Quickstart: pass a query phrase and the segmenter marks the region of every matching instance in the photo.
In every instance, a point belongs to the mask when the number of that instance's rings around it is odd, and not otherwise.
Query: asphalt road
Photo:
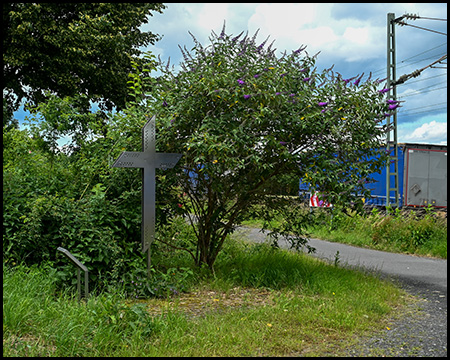
[[[338,250],[340,264],[347,265],[354,267],[360,267],[378,272],[382,274],[394,277],[410,285],[419,285],[437,290],[446,294],[447,292],[447,260],[437,259],[379,251],[315,239],[311,239],[308,244],[317,249],[313,256],[334,261]],[[267,236],[258,229],[248,228],[240,228],[238,231],[250,240],[257,242],[261,242],[265,241]],[[279,240],[279,246],[285,249],[289,247],[288,242]]]

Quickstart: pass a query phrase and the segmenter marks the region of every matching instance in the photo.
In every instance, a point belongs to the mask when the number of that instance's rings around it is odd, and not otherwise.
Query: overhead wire
[[[419,70],[417,70],[410,74],[404,75],[397,80],[395,85],[400,85],[410,78],[418,76],[424,70],[429,67],[432,68],[441,68],[446,69],[446,67],[433,66],[437,63],[440,63],[448,57],[445,55],[439,59],[431,64]],[[446,19],[431,18],[425,17],[420,17],[416,15],[406,14],[394,20],[397,23],[401,25],[406,25],[414,27],[418,26],[411,25],[401,21],[404,18],[415,20],[416,19],[424,19],[446,21],[448,20]],[[447,44],[446,42],[439,45],[412,56],[408,58],[401,61],[400,63],[404,63],[419,56],[430,52],[434,50]],[[417,60],[416,61],[399,66],[396,68],[398,69],[425,61],[436,57],[444,54],[444,52],[435,55]],[[379,75],[386,71],[386,66],[385,68],[377,70],[371,73],[374,77]],[[424,28],[418,27],[418,28],[429,31],[436,32],[436,31]],[[444,35],[447,35],[443,33],[437,32]]]
[[[447,102],[439,102],[441,103],[437,103],[429,105],[417,107],[415,108],[406,109],[404,110],[408,112],[412,110],[422,109],[426,108],[433,107],[440,105],[447,104]]]
[[[447,19],[439,19],[435,18],[421,17],[417,15],[407,14],[404,15],[394,20],[395,22],[399,23],[403,22],[401,20],[404,18],[415,20],[416,19],[432,19],[436,20],[447,21]],[[447,42],[444,42],[444,43],[424,51],[420,53],[403,60],[399,63],[403,63],[411,59],[436,49],[447,44]],[[386,67],[383,68],[375,71],[374,70],[373,74],[375,77],[378,73],[382,73],[386,71]],[[421,60],[416,61],[415,63],[432,58],[434,57],[428,57],[430,58],[425,58]],[[408,64],[397,67],[397,69],[413,64],[413,63]],[[444,53],[441,53],[434,56],[439,56]],[[405,23],[403,24],[400,25],[410,25]]]
[[[434,20],[447,21],[447,19],[434,18],[424,17],[418,17],[418,19],[423,19]]]
[[[402,21],[398,21],[397,23],[402,26],[409,26],[420,29],[432,32],[443,35],[447,36],[447,34],[434,30],[429,29],[425,28],[410,24],[406,23]]]
[[[438,111],[447,109],[447,107],[438,107],[440,108],[432,109],[427,109],[427,110],[411,112],[407,111],[403,112],[400,112],[398,113],[404,116],[410,116],[425,113],[431,113],[438,112]]]
[[[397,19],[396,20],[405,18],[414,20],[419,19],[437,20],[443,21],[447,21],[447,19],[436,18],[428,17],[422,17],[418,15],[412,14],[406,14],[401,17]]]
[[[412,20],[420,19],[424,19],[425,18],[414,14],[404,14],[398,18],[394,19],[394,23],[397,23],[401,26],[409,26],[428,31],[436,33],[447,36],[447,34],[438,31],[425,28],[414,25],[409,24],[403,21],[404,18]],[[429,19],[437,20],[439,20],[435,18],[431,18]],[[448,21],[445,19],[438,19],[444,21]]]
[[[420,75],[422,71],[423,71],[428,68],[437,63],[441,63],[443,60],[447,59],[447,55],[445,55],[440,58],[432,63],[420,69],[418,69],[409,74],[405,74],[401,76],[395,81],[390,84],[393,86],[403,83],[412,77],[416,77]]]
[[[401,66],[397,67],[398,68],[406,66],[411,65],[427,60],[435,58],[439,56],[444,56],[442,55],[446,54],[446,51],[433,55],[428,57],[413,61]],[[404,60],[400,63],[403,63],[407,60]]]
[[[420,53],[410,57],[401,61],[400,63],[402,63],[409,60],[413,58],[421,55],[436,49],[447,44],[447,42],[445,42],[437,46],[430,49],[424,51]]]
[[[438,74],[440,75],[436,75],[432,76],[419,79],[409,82],[407,83],[410,84],[411,84],[424,81],[435,78],[444,76],[448,76],[445,74]],[[404,83],[402,84],[398,84],[398,86],[403,85],[404,85]]]
[[[443,87],[442,87],[434,89],[429,90],[425,92],[416,92],[412,94],[408,94],[396,97],[398,98],[396,99],[399,99],[407,97],[419,95],[424,93],[431,92],[443,89],[444,89],[448,88],[445,86]]]
[[[443,55],[445,53],[440,53],[433,56],[421,59],[414,62],[402,65],[397,67],[397,69],[398,69],[423,61],[428,60],[437,56]],[[408,58],[401,61],[400,63],[403,63],[411,59],[420,55],[422,55],[439,47],[443,46],[447,44],[447,42],[445,42],[445,43],[424,51],[425,52],[420,53]],[[373,71],[373,76],[377,76],[379,74],[385,73],[386,71],[386,67]]]
[[[441,82],[435,83],[432,85],[424,87],[419,89],[415,89],[415,91],[419,91],[434,87],[438,85],[440,85],[446,83],[447,83],[447,81],[443,81]]]
[[[399,109],[399,113],[405,116],[411,116],[419,114],[428,113],[428,114],[437,112],[441,110],[446,110],[448,106],[440,107],[440,105],[448,103],[446,102],[437,103],[409,109]],[[397,80],[395,85],[402,85],[406,81],[412,77],[416,77],[420,75],[422,71],[428,68],[439,68],[434,64],[447,64],[442,61],[447,60],[447,55],[444,55],[436,61],[419,70],[415,70],[410,74],[403,75]],[[405,25],[447,36],[447,34],[437,31],[409,24],[401,20],[404,18],[414,20],[417,19],[425,19],[432,20],[447,21],[447,19],[430,18],[426,17],[420,17],[416,15],[406,14],[398,18],[393,21],[401,25]],[[435,88],[437,86],[447,82],[443,81],[415,90],[414,93],[396,97],[399,99],[445,89],[448,87],[447,86]],[[430,52],[442,46],[446,45],[446,42],[415,55],[401,61],[403,63],[422,55]],[[433,58],[435,58],[443,54],[438,54],[409,63],[397,68],[400,68]],[[417,80],[410,83],[411,84],[444,75],[443,74]],[[384,71],[386,71],[385,67]]]

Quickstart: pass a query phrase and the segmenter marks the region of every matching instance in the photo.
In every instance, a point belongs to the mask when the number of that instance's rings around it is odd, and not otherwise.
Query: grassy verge
[[[311,215],[313,219],[312,224],[308,228],[311,237],[384,251],[434,257],[447,259],[447,219],[436,213],[431,209],[427,209],[425,215],[419,216],[415,211],[404,211],[396,210],[387,215],[375,210],[370,214],[360,215],[353,213],[349,216],[334,210],[326,209],[315,209]],[[261,227],[261,222],[257,219],[245,222],[246,226]],[[277,225],[280,220],[274,213],[273,225]]]
[[[42,267],[29,269],[20,266],[3,269],[3,356],[298,356],[319,356],[342,355],[363,335],[386,329],[391,318],[411,299],[401,290],[391,283],[369,274],[334,266],[306,255],[273,249],[263,244],[251,244],[231,238],[217,260],[214,275],[202,270],[194,271],[188,281],[187,292],[166,299],[130,300],[117,293],[102,294],[78,303],[74,294],[56,290],[48,269]],[[165,267],[172,267],[171,258],[166,258]]]
[[[388,215],[384,215],[374,210],[371,215],[364,216],[353,214],[349,217],[338,213],[332,220],[330,215],[325,215],[320,223],[310,229],[314,237],[324,239],[385,251],[443,258],[447,259],[447,219],[429,211],[423,216],[419,216],[413,211],[396,211]]]

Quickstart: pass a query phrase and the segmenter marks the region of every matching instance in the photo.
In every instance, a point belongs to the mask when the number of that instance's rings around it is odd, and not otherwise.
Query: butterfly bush
[[[209,45],[204,47],[191,33],[195,47],[190,51],[180,48],[184,59],[177,70],[161,63],[159,69],[161,74],[151,85],[151,99],[147,104],[147,111],[157,114],[158,140],[159,151],[182,153],[176,183],[189,201],[189,206],[183,206],[187,214],[196,214],[196,233],[200,247],[195,258],[198,264],[207,263],[211,267],[226,237],[245,216],[253,204],[267,201],[267,189],[279,184],[281,175],[288,174],[304,179],[327,196],[328,201],[334,204],[350,204],[355,195],[364,191],[360,179],[370,179],[370,174],[381,170],[386,160],[380,148],[384,146],[386,127],[382,122],[399,104],[385,101],[386,89],[378,90],[380,81],[363,80],[364,74],[345,79],[331,68],[319,72],[315,66],[316,57],[308,54],[305,46],[279,54],[270,42],[256,42],[257,34],[227,35],[224,28],[219,36],[212,32]]]

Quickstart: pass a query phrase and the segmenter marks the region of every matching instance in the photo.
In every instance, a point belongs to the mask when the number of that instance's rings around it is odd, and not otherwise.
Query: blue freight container
[[[376,181],[373,183],[367,184],[367,188],[371,191],[371,199],[366,199],[365,203],[368,205],[386,206],[387,177],[387,169],[385,167],[380,173],[376,173],[372,174],[372,178]],[[399,143],[398,150],[398,168],[399,200],[399,207],[403,207],[403,194],[404,172],[404,153],[403,149]],[[389,203],[391,204],[395,203],[395,194],[393,190],[390,194],[390,199]],[[389,187],[393,188],[394,186],[395,176],[392,174],[390,180],[391,186]],[[395,172],[395,167],[393,161],[391,161],[390,168],[391,173]],[[393,156],[394,154],[394,150],[393,148],[390,155]]]
[[[418,207],[428,206],[430,204],[436,207],[443,208],[447,208],[447,145],[441,145],[406,143],[398,143],[398,174],[399,206]],[[382,206],[386,206],[387,174],[386,167],[381,172],[372,174],[372,178],[376,182],[367,184],[367,188],[371,191],[371,198],[365,200],[366,205]],[[308,199],[310,196],[309,184],[300,182],[299,187],[299,196],[303,199]],[[390,194],[389,204],[395,204],[395,195],[393,190]],[[395,176],[391,174],[390,183],[392,189],[394,186]],[[393,161],[391,161],[390,173],[394,173],[395,170]],[[394,156],[394,149],[391,149],[391,156]]]
[[[369,205],[386,206],[386,176],[387,172],[385,167],[381,173],[375,173],[371,175],[375,182],[367,184],[366,186],[371,192],[371,198],[365,200],[365,204]],[[402,206],[403,190],[404,159],[403,151],[398,145],[398,154],[399,162],[398,160],[399,180],[399,194],[400,198],[399,202],[399,206]],[[299,189],[299,195],[301,199],[308,199],[310,195],[309,183],[302,183],[300,178]],[[395,202],[395,196],[394,192],[391,192],[390,197],[390,202],[391,204]],[[391,189],[394,185],[394,176],[391,176]],[[391,172],[394,172],[394,165],[392,162],[391,167]],[[394,156],[394,149],[392,149],[391,156]]]

